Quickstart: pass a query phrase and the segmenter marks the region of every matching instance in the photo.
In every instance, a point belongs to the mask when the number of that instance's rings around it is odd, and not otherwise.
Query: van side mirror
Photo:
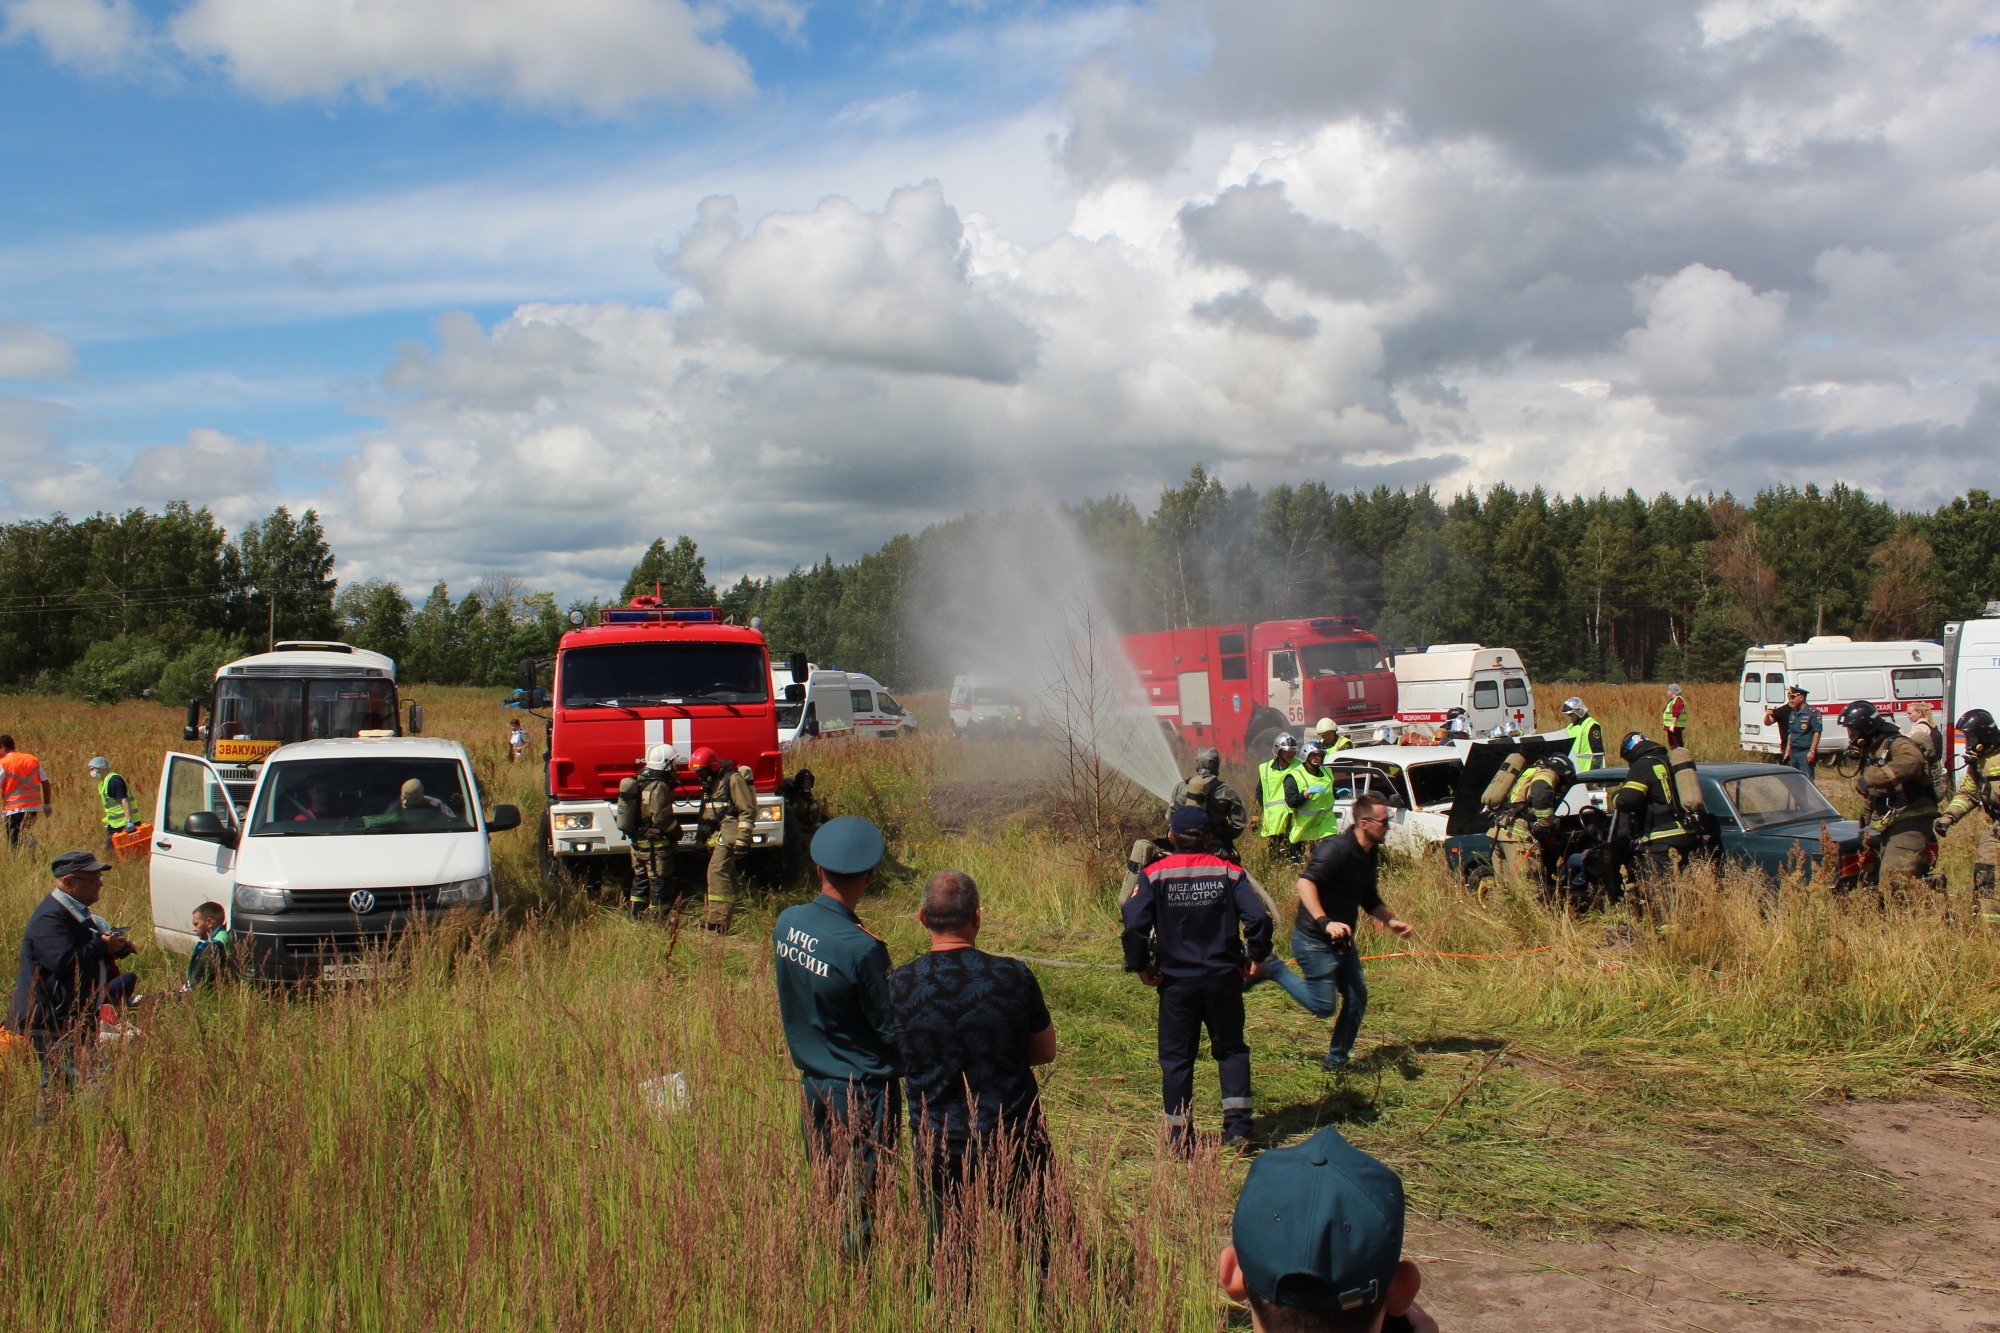
[[[423,706],[413,702],[409,707],[409,721],[408,730],[412,735],[421,734],[423,727]]]
[[[235,832],[212,811],[194,811],[187,815],[183,830],[185,836],[233,847],[236,842]]]
[[[807,656],[803,651],[791,653],[788,661],[789,672],[794,682],[802,684],[807,681],[809,674],[809,665]]]
[[[495,806],[486,819],[486,832],[491,833],[511,830],[521,826],[521,815],[517,806],[510,804],[500,804]]]
[[[1288,682],[1295,682],[1299,678],[1295,660],[1288,655],[1274,658],[1272,664],[1272,673],[1276,678]]]
[[[525,658],[520,661],[517,672],[517,688],[531,697],[536,690],[536,661],[532,658]]]
[[[197,699],[190,699],[186,707],[184,724],[183,739],[190,742],[200,739],[200,713],[201,701]]]
[[[787,702],[799,702],[805,698],[806,689],[804,685],[794,683],[784,688],[784,697]]]

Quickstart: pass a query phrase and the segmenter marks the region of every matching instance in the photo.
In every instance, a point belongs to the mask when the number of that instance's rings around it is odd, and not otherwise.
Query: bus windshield
[[[560,658],[560,705],[565,708],[636,706],[644,704],[763,704],[769,699],[770,673],[763,651],[754,645],[736,643],[642,642],[580,647],[566,650]]]
[[[394,682],[379,678],[247,678],[231,676],[217,682],[211,734],[218,740],[290,743],[308,739],[353,736],[364,730],[398,730],[398,703]]]

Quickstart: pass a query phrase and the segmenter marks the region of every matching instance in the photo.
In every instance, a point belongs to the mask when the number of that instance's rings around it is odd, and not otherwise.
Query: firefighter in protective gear
[[[1935,788],[1931,780],[1927,753],[1867,700],[1855,700],[1842,709],[1839,720],[1849,737],[1849,746],[1864,758],[1854,786],[1866,803],[1864,830],[1870,841],[1878,844],[1879,872],[1883,884],[1912,881],[1929,874],[1934,849],[1932,824],[1938,817]]]
[[[1602,725],[1591,716],[1588,707],[1580,697],[1573,696],[1565,700],[1562,710],[1567,722],[1565,730],[1571,740],[1570,757],[1577,773],[1581,774],[1603,766],[1605,762],[1605,749]]]
[[[1344,749],[1353,747],[1354,743],[1351,738],[1340,732],[1337,724],[1329,717],[1322,717],[1315,724],[1314,731],[1326,753],[1331,756]]]
[[[1959,718],[1956,727],[1965,737],[1968,749],[1965,773],[1955,794],[1933,827],[1940,842],[1958,821],[1978,810],[1988,816],[1980,830],[1972,876],[1972,887],[1977,913],[1987,926],[2000,926],[2000,727],[1988,710],[1974,708]]]
[[[1298,739],[1288,732],[1280,732],[1274,741],[1272,758],[1259,766],[1260,832],[1273,852],[1289,854],[1288,834],[1291,812],[1285,801],[1284,785],[1287,774],[1293,769],[1298,749]]]
[[[1635,856],[1634,867],[1641,875],[1659,875],[1673,868],[1684,869],[1697,841],[1695,830],[1674,783],[1667,748],[1634,730],[1623,738],[1618,753],[1628,766],[1628,778],[1615,791],[1612,802],[1617,820],[1612,841],[1621,852],[1629,848]],[[1613,856],[1607,876],[1617,875],[1617,857]],[[1607,881],[1607,888],[1615,891],[1617,884]]]
[[[757,813],[755,791],[749,771],[723,760],[709,748],[696,749],[692,762],[701,783],[702,795],[699,818],[702,839],[712,841],[702,928],[718,932],[727,932],[740,897],[741,863],[751,848]]]
[[[1218,748],[1208,747],[1197,751],[1194,774],[1177,785],[1168,802],[1166,818],[1170,820],[1174,810],[1184,805],[1192,805],[1203,809],[1208,816],[1211,836],[1210,853],[1232,860],[1238,859],[1236,842],[1248,825],[1247,811],[1237,792],[1220,777],[1221,756]]]
[[[1665,739],[1665,745],[1669,750],[1684,747],[1687,710],[1686,700],[1681,685],[1671,682],[1667,687],[1668,697],[1662,709],[1660,723]]]
[[[1555,816],[1576,775],[1573,764],[1565,754],[1551,754],[1527,766],[1516,780],[1503,803],[1495,809],[1491,836],[1495,874],[1503,884],[1513,884],[1526,874],[1537,871],[1547,876],[1543,849],[1555,835]]]
[[[649,748],[644,765],[637,775],[620,781],[616,823],[629,839],[633,880],[627,904],[634,917],[649,909],[665,909],[673,897],[673,854],[682,833],[674,811],[675,780],[680,757],[674,746],[657,743]]]
[[[1303,746],[1301,764],[1286,774],[1283,783],[1283,798],[1291,814],[1289,838],[1291,858],[1301,861],[1320,839],[1339,832],[1333,775],[1324,769],[1325,750],[1316,740]]]

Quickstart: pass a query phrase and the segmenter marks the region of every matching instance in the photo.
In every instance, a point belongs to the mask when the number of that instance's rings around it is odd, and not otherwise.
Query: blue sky
[[[1598,7],[1449,0],[1425,22],[1383,3],[823,4],[777,0],[0,0],[0,507],[13,516],[192,499],[234,524],[283,502],[322,510],[348,575],[459,582],[495,570],[578,594],[615,579],[652,537],[690,531],[723,576],[859,551],[971,504],[1125,491],[1142,503],[1199,459],[1236,481],[1754,490],[1774,480],[1849,480],[1914,506],[1996,477],[2000,267],[1996,5],[1949,0],[1894,23],[1867,6],[1750,0]]]

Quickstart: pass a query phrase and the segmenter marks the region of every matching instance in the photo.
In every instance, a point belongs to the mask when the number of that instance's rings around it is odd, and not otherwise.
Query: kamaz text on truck
[[[652,596],[640,596],[563,635],[553,663],[546,770],[548,813],[541,846],[545,864],[581,868],[626,854],[630,843],[614,822],[618,783],[638,771],[650,745],[673,744],[684,762],[674,808],[682,826],[681,846],[695,845],[700,784],[685,762],[700,747],[750,771],[759,806],[752,846],[769,850],[783,845],[786,828],[774,682],[765,641],[758,629],[722,623],[711,608],[662,608]]]
[[[404,732],[392,658],[340,642],[277,642],[270,651],[229,662],[217,671],[209,700],[188,700],[183,740],[191,742],[207,737],[203,756],[212,763],[237,807],[246,805],[264,758],[282,745],[313,739],[402,736]],[[416,734],[422,730],[422,707],[410,706],[408,731]]]
[[[1349,617],[1318,617],[1124,635],[1122,645],[1138,676],[1145,705],[1191,747],[1215,746],[1230,761],[1264,757],[1279,730],[1300,732],[1325,716],[1344,727],[1393,718],[1397,708],[1397,685],[1379,642]]]

